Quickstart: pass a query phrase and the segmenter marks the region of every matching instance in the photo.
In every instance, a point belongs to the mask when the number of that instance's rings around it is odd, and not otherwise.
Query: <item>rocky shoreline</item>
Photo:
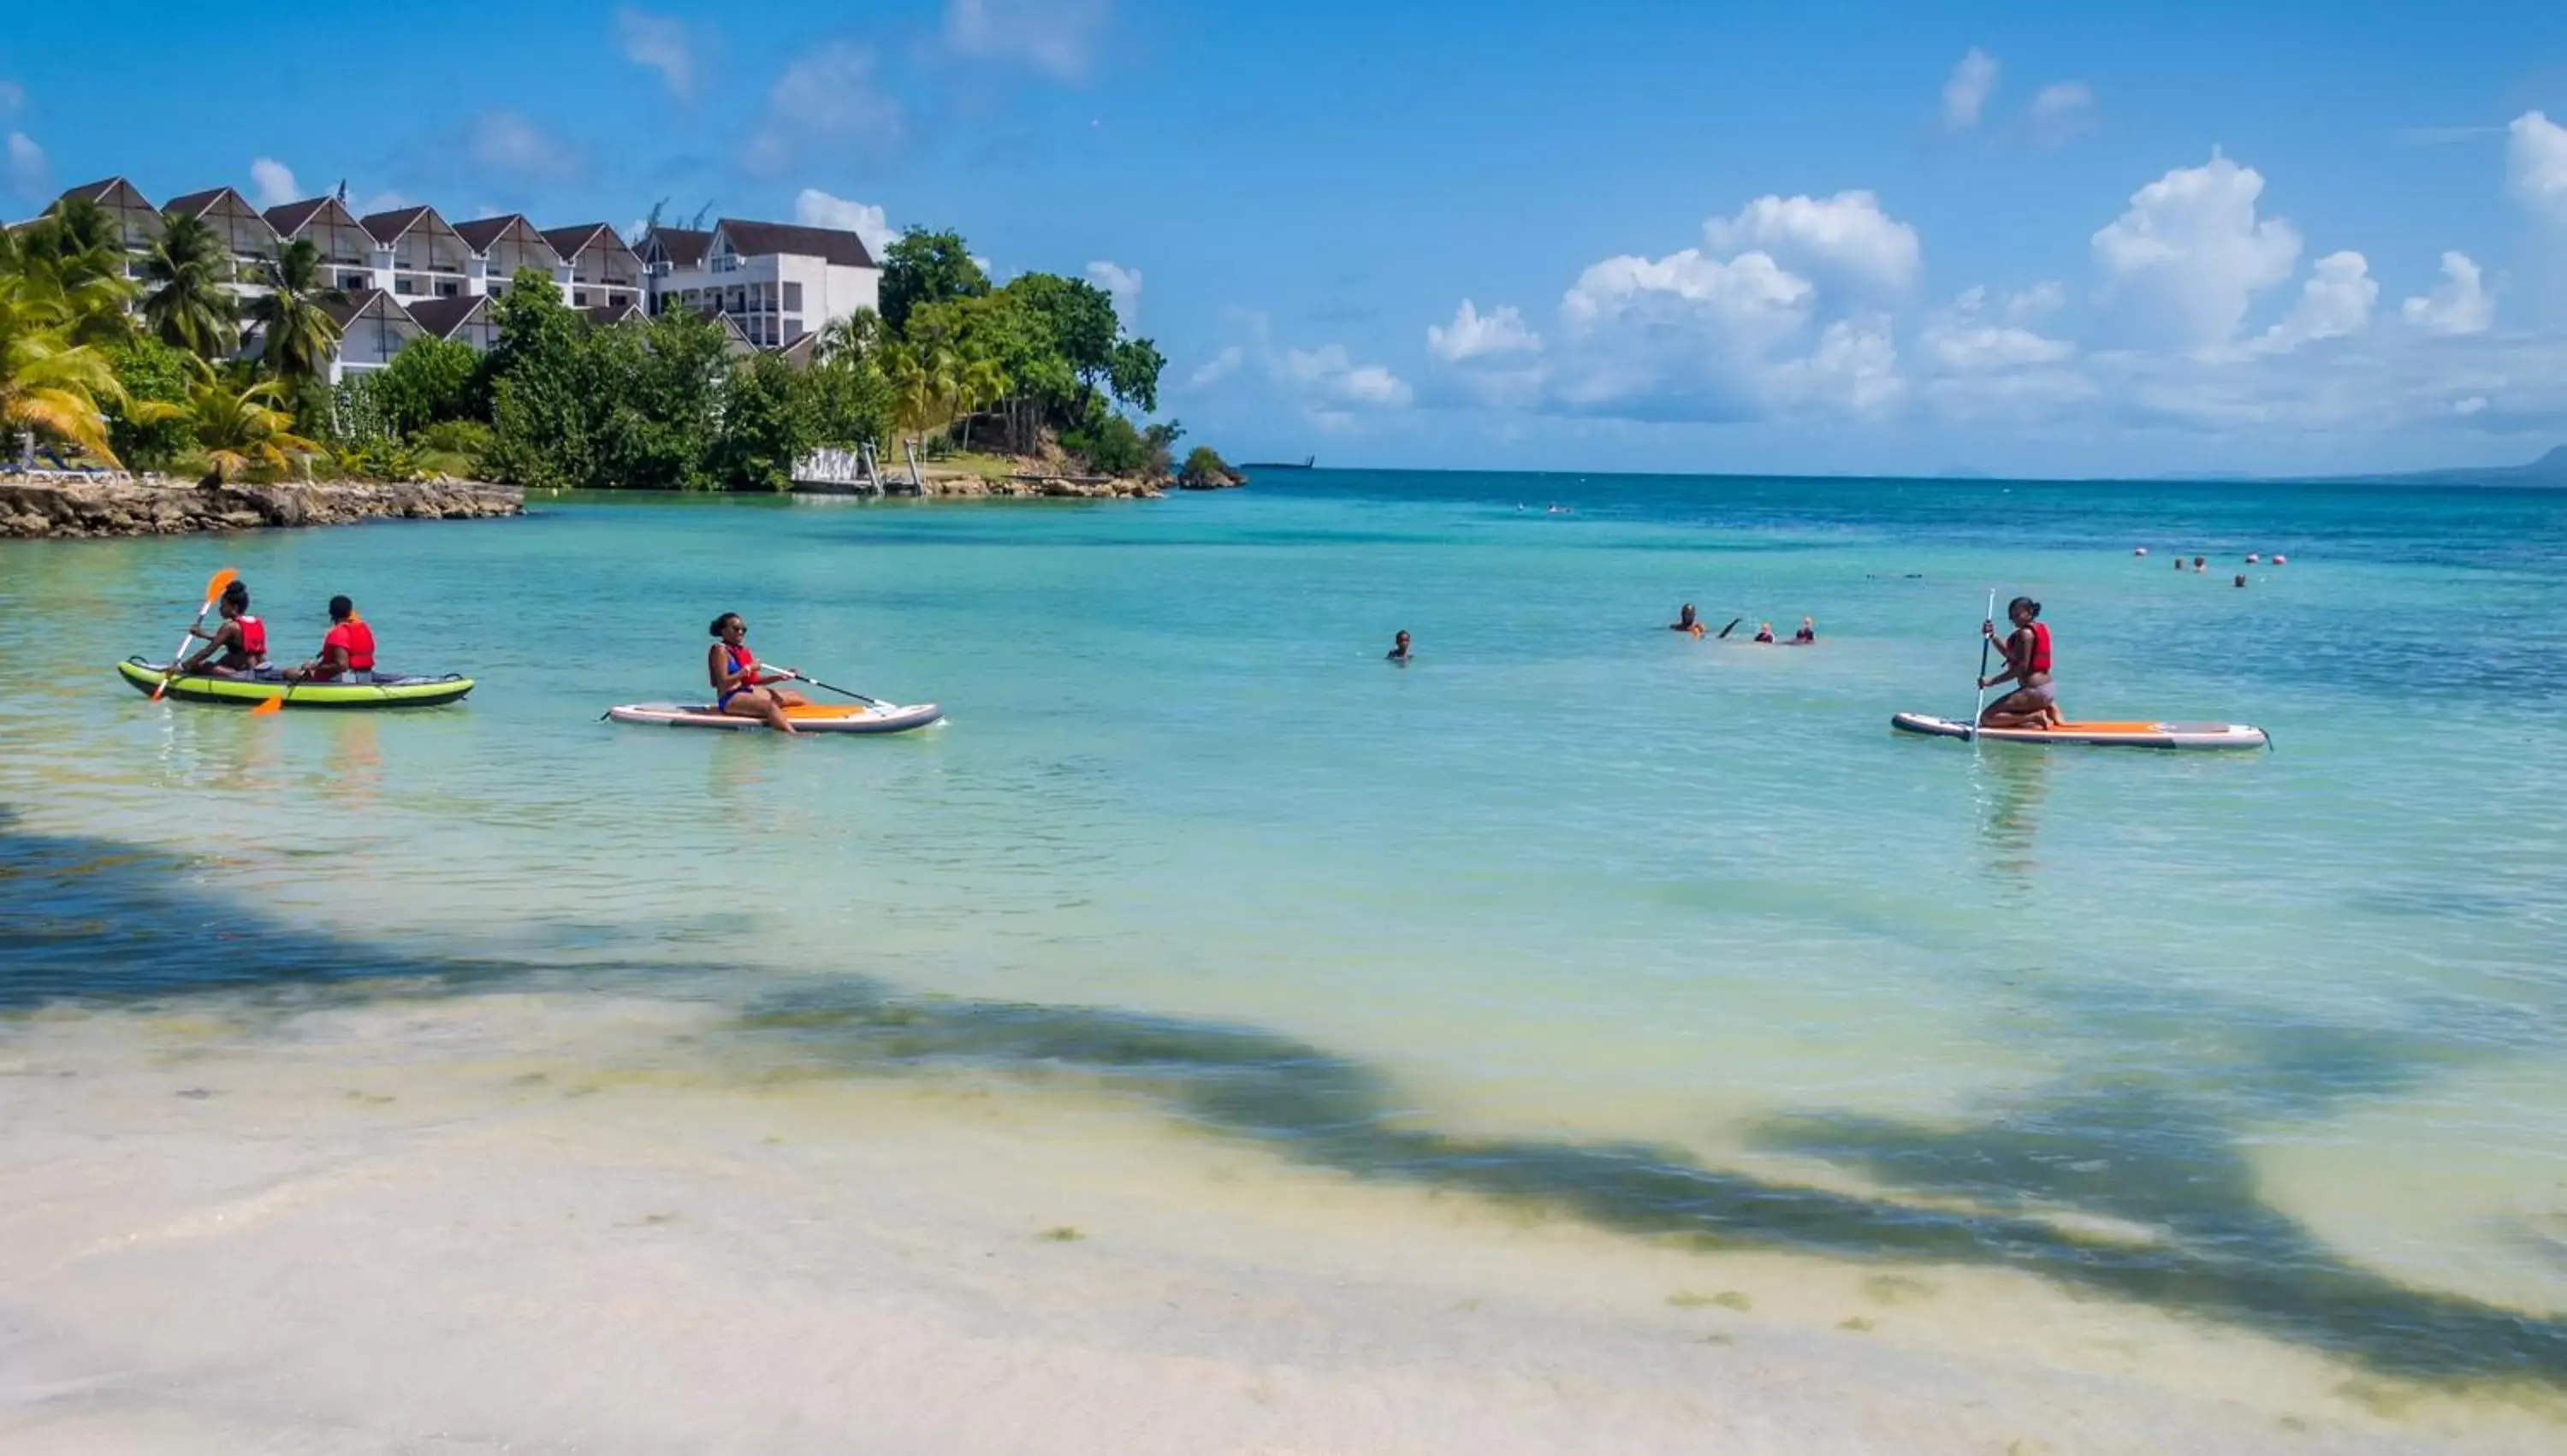
[[[211,485],[148,475],[112,481],[0,481],[0,538],[82,538],[345,524],[372,519],[456,519],[522,515],[525,497],[519,488],[483,482],[446,480],[405,483],[344,482]]]

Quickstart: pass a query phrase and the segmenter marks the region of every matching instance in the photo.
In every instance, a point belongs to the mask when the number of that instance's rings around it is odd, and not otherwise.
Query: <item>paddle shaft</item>
[[[216,605],[224,589],[228,587],[237,574],[226,568],[216,572],[208,582],[204,600],[191,625],[173,652],[161,678],[150,696],[150,701],[157,702],[163,697],[168,685],[176,675],[188,643],[196,638],[202,622]]]
[[[1977,703],[1971,719],[1971,738],[1974,743],[1978,742],[1980,720],[1986,711],[1986,685],[1989,650],[1993,645],[1992,628],[1995,588],[1990,588],[1983,625],[1982,649],[1976,681],[1979,685],[1977,691]]]
[[[805,682],[815,687],[841,695],[872,707],[882,707],[886,706],[882,701],[874,698],[826,683],[798,672],[790,673],[790,680]]]

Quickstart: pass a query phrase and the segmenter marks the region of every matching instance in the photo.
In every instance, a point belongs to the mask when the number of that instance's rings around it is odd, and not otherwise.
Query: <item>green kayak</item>
[[[475,687],[473,680],[458,675],[423,676],[377,673],[366,675],[366,681],[288,684],[275,669],[240,677],[187,674],[170,679],[164,697],[184,702],[247,707],[283,697],[289,709],[312,708],[363,710],[434,707],[458,702]],[[121,678],[146,697],[161,683],[165,665],[148,663],[137,656],[117,665]]]

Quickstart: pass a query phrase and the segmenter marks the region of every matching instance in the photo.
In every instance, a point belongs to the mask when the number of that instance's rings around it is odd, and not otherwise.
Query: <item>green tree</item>
[[[340,328],[325,307],[346,304],[347,294],[327,281],[319,248],[312,240],[299,238],[282,243],[273,256],[260,262],[258,279],[269,291],[250,302],[249,314],[261,338],[265,363],[279,377],[293,382],[317,379],[324,371],[340,339]]]
[[[1107,376],[1111,392],[1122,403],[1146,415],[1156,412],[1158,383],[1165,366],[1165,360],[1152,341],[1144,339],[1118,341],[1109,357]]]
[[[841,353],[824,355],[806,375],[811,412],[812,445],[853,448],[867,441],[885,442],[894,431],[895,395],[877,357]]]
[[[232,261],[218,234],[199,218],[170,213],[142,262],[145,289],[143,304],[143,319],[158,339],[210,361],[230,355],[238,340],[234,300],[227,286],[233,278]]]
[[[109,439],[105,410],[123,404],[123,389],[108,358],[95,346],[73,342],[75,314],[54,290],[19,275],[0,276],[0,427],[8,433],[24,431],[63,441],[113,464],[118,459]]]
[[[1219,453],[1208,445],[1199,445],[1190,451],[1177,477],[1180,484],[1204,488],[1213,488],[1238,483],[1239,476]]]
[[[409,341],[375,378],[375,386],[391,430],[404,437],[414,436],[440,422],[462,420],[475,416],[481,355],[464,342],[422,335]]]
[[[880,288],[881,317],[893,332],[907,334],[910,314],[919,306],[987,295],[991,290],[990,281],[959,233],[911,227],[885,250]]]
[[[104,403],[110,441],[116,453],[129,467],[139,470],[161,470],[174,464],[192,447],[193,436],[178,414],[187,405],[189,385],[202,377],[202,364],[192,356],[146,335],[108,348],[104,353],[121,387],[124,399]]]
[[[592,478],[591,400],[583,397],[583,373],[591,364],[586,347],[587,321],[566,303],[546,273],[522,269],[507,292],[492,308],[498,336],[483,365],[492,403],[493,440],[482,463],[500,479],[534,488],[571,488]]]
[[[297,456],[321,453],[323,446],[292,432],[292,416],[282,407],[287,396],[279,381],[263,381],[236,388],[218,377],[201,379],[190,386],[184,419],[198,446],[205,451],[218,478],[227,481],[246,469],[285,470]]]
[[[807,378],[776,355],[764,354],[732,368],[726,385],[710,471],[721,489],[783,491],[790,488],[794,463],[817,441],[817,431]]]
[[[129,309],[138,289],[125,276],[127,257],[115,220],[96,202],[82,197],[59,200],[46,214],[12,233],[7,269],[25,279],[31,293],[53,298],[67,309],[69,340],[76,345],[105,346],[131,339],[138,334]]]

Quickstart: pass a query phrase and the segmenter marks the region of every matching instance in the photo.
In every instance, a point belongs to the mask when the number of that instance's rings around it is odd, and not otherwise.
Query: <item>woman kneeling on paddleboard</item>
[[[737,613],[725,613],[712,621],[710,631],[717,641],[709,651],[708,666],[719,713],[761,720],[770,727],[787,733],[797,732],[784,710],[808,705],[804,696],[764,685],[792,680],[790,673],[761,677],[759,664],[744,643],[745,625]]]
[[[2056,705],[2051,673],[2052,645],[2050,629],[2038,620],[2041,604],[2020,595],[2008,605],[2009,618],[2015,629],[2001,645],[2008,667],[1994,677],[1980,679],[1978,687],[1985,689],[2009,682],[2017,683],[2017,689],[1987,707],[1979,719],[1979,726],[1987,728],[2058,729],[2065,722]],[[1994,639],[1993,622],[1983,623],[1983,634]]]

